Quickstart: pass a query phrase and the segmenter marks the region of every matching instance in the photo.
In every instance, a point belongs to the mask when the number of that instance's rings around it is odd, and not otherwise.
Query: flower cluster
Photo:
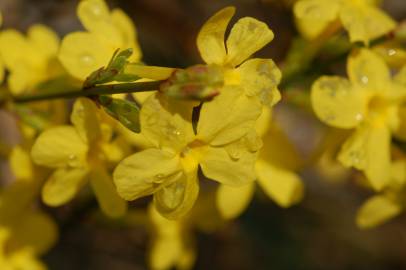
[[[346,52],[348,80],[340,74],[320,73],[307,80],[299,81],[302,102],[292,101],[311,109],[327,130],[324,143],[310,150],[310,156],[303,153],[275,107],[285,97],[285,104],[290,102],[289,95],[298,89],[290,89],[285,81],[281,84],[283,71],[290,69],[288,60],[281,71],[272,59],[252,56],[273,41],[274,34],[267,24],[251,17],[242,17],[228,30],[235,11],[234,7],[223,8],[206,21],[197,36],[196,44],[204,63],[184,68],[150,66],[141,62],[142,53],[138,42],[136,29],[130,18],[120,9],[110,10],[103,0],[81,0],[76,11],[84,30],[68,34],[60,40],[54,31],[43,25],[30,26],[26,35],[12,29],[0,30],[0,81],[5,87],[1,88],[0,104],[15,120],[20,140],[10,148],[0,140],[0,156],[7,159],[15,180],[2,186],[0,196],[0,269],[42,269],[46,267],[36,258],[52,247],[57,237],[57,229],[51,217],[42,211],[38,199],[50,208],[95,199],[107,218],[127,220],[133,210],[127,202],[152,195],[153,201],[143,215],[152,229],[150,263],[153,269],[191,269],[196,258],[194,228],[209,232],[242,214],[254,197],[256,185],[280,207],[289,207],[301,201],[305,189],[301,171],[306,167],[318,170],[319,175],[331,175],[345,171],[346,176],[353,174],[350,168],[360,172],[364,185],[376,192],[359,210],[356,221],[361,228],[373,227],[400,213],[405,206],[406,163],[402,147],[406,136],[406,55],[401,38],[369,46],[377,38],[396,30],[396,22],[378,8],[377,1],[361,0],[298,0],[293,9],[299,30],[305,38],[317,40],[315,51],[326,49],[330,38],[342,39],[341,26],[349,32],[349,48]],[[77,98],[72,102],[50,100],[60,97]],[[300,53],[293,51],[287,58],[294,59]],[[352,47],[352,42],[363,42]]]

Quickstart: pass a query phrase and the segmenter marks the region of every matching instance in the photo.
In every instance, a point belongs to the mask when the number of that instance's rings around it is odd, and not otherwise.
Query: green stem
[[[106,85],[102,85],[96,86],[86,89],[79,91],[70,91],[55,93],[40,94],[36,95],[31,95],[16,97],[12,97],[11,100],[15,103],[24,103],[56,99],[65,99],[81,97],[88,97],[100,95],[118,94],[125,93],[143,92],[150,91],[158,90],[160,85],[163,81],[155,81],[151,82],[143,82],[125,83]]]

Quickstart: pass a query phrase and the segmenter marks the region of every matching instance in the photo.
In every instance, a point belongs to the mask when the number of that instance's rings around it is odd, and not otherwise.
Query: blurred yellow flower
[[[355,129],[342,146],[338,158],[342,164],[348,167],[353,167],[363,171],[374,188],[379,191],[389,183],[390,151],[391,133],[402,139],[406,139],[405,119],[401,105],[406,95],[406,86],[400,83],[405,75],[401,71],[392,81],[390,71],[382,59],[370,50],[362,49],[349,56],[347,70],[350,80],[336,76],[322,76],[312,86],[311,98],[313,109],[321,121],[331,126],[346,129]]]
[[[366,44],[373,39],[377,38],[389,32],[394,29],[396,25],[395,21],[377,7],[380,1],[374,0],[299,0],[294,7],[294,13],[297,20],[298,27],[304,36],[310,39],[315,38],[321,34],[331,25],[339,21],[342,25],[349,33],[351,42],[361,41]]]
[[[137,63],[141,57],[141,51],[137,41],[137,35],[135,27],[130,18],[120,9],[115,9],[110,11],[104,0],[83,0],[78,4],[77,13],[79,18],[86,31],[74,32],[69,34],[63,39],[59,55],[59,59],[68,72],[76,78],[83,81],[94,71],[106,65],[109,61],[116,50],[132,48],[134,53],[129,60]]]
[[[145,101],[140,112],[141,131],[150,141],[155,146],[139,152],[123,160],[117,167],[113,176],[119,194],[126,200],[132,200],[152,194],[158,211],[164,216],[170,219],[175,219],[187,213],[193,206],[199,191],[197,172],[199,165],[206,177],[227,185],[238,186],[248,183],[254,179],[254,165],[257,151],[261,145],[255,133],[250,137],[246,136],[260,114],[260,110],[254,110],[249,114],[241,112],[238,108],[241,100],[246,100],[237,89],[223,89],[223,93],[212,101],[203,104],[201,110],[195,134],[192,124],[192,103],[171,99],[159,94],[153,95]]]
[[[56,56],[59,49],[59,39],[55,32],[49,28],[43,25],[33,25],[28,30],[27,37],[13,29],[5,30],[0,33],[0,55],[5,66],[10,73],[8,77],[8,85],[12,94],[19,95],[27,91],[31,91],[38,84],[60,74],[61,70],[56,60]]]
[[[265,107],[263,112],[256,125],[257,131],[263,138],[265,145],[259,152],[258,159],[255,164],[255,173],[257,178],[257,182],[267,195],[277,203],[280,207],[288,207],[300,201],[303,195],[303,184],[300,178],[294,171],[300,164],[299,156],[296,150],[284,133],[276,124],[272,122],[271,111],[269,108]],[[255,183],[250,183],[241,187],[233,187],[222,185],[221,184],[217,192],[217,206],[223,218],[230,219],[235,218],[243,212],[250,202],[254,194]]]
[[[58,126],[50,128],[41,133],[33,145],[31,155],[36,164],[55,169],[54,173],[49,177],[44,186],[42,192],[42,197],[45,203],[51,206],[59,206],[71,200],[89,180],[97,199],[102,210],[107,215],[113,217],[121,216],[126,212],[127,204],[118,196],[111,178],[108,171],[108,165],[111,163],[115,164],[122,158],[124,154],[118,140],[113,140],[112,128],[109,124],[103,123],[102,113],[91,100],[84,98],[80,98],[75,102],[71,116],[71,121],[74,126]]]
[[[149,207],[148,211],[149,217],[153,226],[153,233],[149,257],[150,267],[154,270],[167,270],[175,268],[179,270],[187,270],[192,268],[196,258],[195,244],[193,238],[192,231],[188,228],[187,219],[175,220],[169,220],[163,217],[156,211],[155,207]]]
[[[21,146],[17,146],[12,151],[10,157],[11,168],[16,178],[12,183],[3,188],[0,194],[0,269],[6,269],[15,270],[19,269],[34,270],[41,270],[47,268],[38,259],[38,257],[48,251],[55,243],[57,239],[57,229],[56,225],[50,217],[41,211],[34,205],[41,186],[44,174],[36,170],[31,162],[29,154]]]
[[[406,206],[405,202],[406,190],[406,161],[402,159],[396,161],[391,164],[390,173],[390,182],[387,188],[380,194],[375,195],[368,199],[360,208],[357,213],[356,222],[359,227],[365,229],[381,225],[402,212]]]

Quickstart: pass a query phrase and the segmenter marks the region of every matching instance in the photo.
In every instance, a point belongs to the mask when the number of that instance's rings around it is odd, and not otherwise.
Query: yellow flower
[[[362,49],[349,57],[347,69],[350,80],[336,76],[324,76],[318,79],[312,86],[311,99],[313,108],[317,116],[325,123],[334,127],[354,130],[342,146],[338,158],[342,164],[348,167],[353,167],[363,171],[374,188],[380,190],[388,184],[389,177],[391,132],[401,138],[406,138],[405,118],[402,114],[403,110],[401,106],[406,93],[406,87],[399,82],[405,74],[400,73],[392,80],[389,70],[383,60],[374,53],[366,49]]]
[[[101,112],[91,100],[84,98],[80,98],[75,102],[71,116],[71,121],[74,126],[59,126],[50,128],[45,131],[38,137],[33,146],[31,154],[33,159],[36,164],[55,169],[54,173],[49,177],[44,186],[42,192],[42,197],[45,203],[51,206],[59,206],[69,201],[76,195],[83,185],[89,181],[94,191],[100,206],[104,213],[112,217],[118,217],[125,213],[127,205],[117,194],[113,183],[108,171],[107,165],[118,162],[123,157],[123,153],[117,141],[112,140],[112,131],[110,126],[102,122],[102,117]]]
[[[283,132],[275,123],[271,123],[271,110],[265,107],[263,113],[257,122],[257,132],[262,135],[265,145],[260,151],[258,158],[255,164],[255,171],[257,182],[267,195],[277,203],[280,207],[288,207],[302,199],[303,193],[303,184],[299,176],[293,170],[297,169],[300,162],[297,151]],[[241,187],[233,187],[222,185],[221,184],[217,192],[217,206],[222,216],[226,219],[231,219],[237,217],[243,212],[250,202],[254,194],[255,183],[250,183]]]
[[[377,7],[379,1],[373,0],[299,0],[294,7],[294,12],[297,19],[299,29],[305,37],[312,39],[318,36],[330,26],[338,20],[349,33],[351,42],[361,41],[367,44],[371,40],[379,37],[389,32],[394,29],[396,25],[395,21]]]
[[[149,207],[148,213],[153,227],[153,235],[151,243],[151,247],[149,257],[149,263],[152,270],[163,270],[175,268],[179,270],[186,270],[192,268],[196,257],[195,244],[193,240],[194,238],[188,224],[186,219],[178,220],[169,220],[164,218],[156,211],[154,207]]]
[[[42,255],[52,247],[57,239],[57,226],[49,216],[33,206],[41,187],[42,181],[44,175],[35,170],[28,153],[22,147],[18,146],[12,150],[10,158],[11,168],[16,177],[15,181],[3,188],[0,194],[0,269],[26,269],[41,270],[47,268],[38,260],[38,256]],[[16,167],[17,163],[21,167]]]
[[[398,160],[391,164],[390,173],[390,183],[386,189],[380,194],[375,195],[368,199],[360,208],[357,213],[356,222],[359,227],[365,229],[374,227],[382,224],[401,213],[406,205],[404,200],[406,193],[406,160]]]
[[[206,177],[227,185],[239,186],[254,180],[254,164],[256,157],[256,152],[259,148],[256,138],[245,138],[260,113],[260,109],[252,111],[248,114],[237,109],[249,99],[242,97],[241,93],[234,88],[224,89],[222,95],[215,98],[212,102],[204,103],[200,112],[200,116],[195,133],[191,122],[192,114],[192,106],[188,103],[166,98],[159,94],[153,95],[145,101],[140,113],[141,131],[151,142],[154,146],[133,155],[123,160],[117,167],[113,176],[119,194],[126,200],[132,200],[152,194],[158,211],[167,218],[174,219],[186,214],[193,206],[199,191],[197,172],[199,165]]]
[[[213,78],[213,74],[217,75],[218,79],[212,84],[205,87],[212,87],[214,94],[221,94],[221,89],[230,87],[241,88],[243,94],[250,98],[255,97],[258,99],[258,104],[250,104],[253,106],[261,106],[261,102],[267,105],[273,105],[280,100],[280,94],[277,87],[281,79],[281,73],[275,64],[271,59],[249,58],[256,52],[272,41],[274,34],[266,24],[250,17],[246,17],[239,19],[231,29],[226,42],[224,40],[226,31],[229,23],[235,12],[235,7],[226,7],[215,14],[204,24],[199,33],[197,39],[197,47],[206,65],[191,66],[190,72],[195,72],[197,77],[202,78],[204,72],[207,76],[208,82]],[[131,66],[131,73],[135,74],[143,78],[158,80],[166,79],[171,75],[176,76],[176,73],[172,74],[172,70],[163,68],[143,66]],[[191,87],[184,81],[180,82],[185,85],[185,92],[191,91]],[[176,80],[170,82],[169,86],[178,83]],[[179,76],[183,78],[186,76]]]
[[[116,50],[132,48],[133,54],[130,60],[136,62],[140,61],[141,55],[141,51],[138,44],[136,30],[130,18],[120,9],[115,9],[110,11],[104,0],[83,0],[78,4],[77,13],[79,18],[86,31],[75,32],[69,34],[63,39],[59,56],[60,61],[69,73],[76,78],[83,81],[94,71],[106,65],[109,61]]]
[[[56,61],[56,57],[59,47],[59,38],[51,29],[43,25],[34,25],[29,28],[26,37],[18,31],[11,29],[0,32],[0,54],[5,66],[10,73],[8,79],[8,85],[12,94],[18,95],[31,90],[38,84],[58,75],[61,71]]]

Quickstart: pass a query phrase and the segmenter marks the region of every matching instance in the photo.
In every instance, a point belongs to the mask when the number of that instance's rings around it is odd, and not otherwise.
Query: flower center
[[[389,101],[385,98],[381,96],[373,96],[370,100],[368,104],[368,118],[373,121],[385,122],[388,116],[389,112],[390,105]]]
[[[180,154],[182,166],[186,172],[190,172],[196,169],[203,155],[206,148],[207,144],[202,141],[198,140],[194,140],[185,147],[182,150]]]

